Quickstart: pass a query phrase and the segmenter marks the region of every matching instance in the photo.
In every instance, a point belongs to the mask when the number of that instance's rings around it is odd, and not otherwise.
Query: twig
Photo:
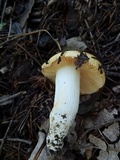
[[[3,23],[4,15],[7,4],[7,1],[9,0],[6,0],[4,4],[4,6],[2,12],[1,19],[1,23]]]
[[[20,95],[21,94],[25,94],[27,92],[23,91],[21,92],[19,92],[15,94],[11,95],[5,95],[1,97],[0,98],[0,106],[5,105],[12,102],[12,98],[13,99]]]
[[[58,47],[61,52],[61,48],[58,41],[55,39],[53,37],[48,31],[44,29],[39,29],[41,30],[38,30],[26,33],[22,34],[11,35],[6,38],[14,38],[12,40],[16,39],[17,38],[27,36],[33,34],[42,32],[46,32],[48,34]],[[10,41],[11,40],[8,41],[7,39],[6,41],[1,43],[0,46],[1,46],[6,43]],[[1,38],[0,39],[3,39],[7,37],[3,37]]]
[[[120,41],[120,32],[115,39],[114,41],[110,42],[105,45],[101,46],[104,48],[105,48],[112,45],[112,44],[116,44],[115,43]]]
[[[0,46],[2,46],[8,42],[10,42],[17,39],[19,37],[14,37],[8,40],[3,41],[5,42],[0,43]],[[11,36],[7,37],[8,38]],[[0,37],[0,39],[1,39],[1,38]]]
[[[50,154],[49,150],[47,148],[45,141],[45,134],[44,133],[40,131],[39,134],[38,142],[37,143],[33,151],[32,152],[30,157],[29,160],[52,160],[59,159],[57,158],[56,156],[55,158],[56,154]]]
[[[10,18],[9,30],[8,34],[7,41],[9,40],[9,35],[10,37],[12,23],[12,19]]]
[[[19,142],[25,143],[31,145],[32,143],[32,142],[24,139],[16,138],[6,138],[6,141],[10,141]],[[0,139],[0,142],[4,141],[2,140],[4,139]]]
[[[15,116],[17,112],[18,108],[15,110],[13,117],[11,118],[13,119],[11,119],[7,129],[2,140],[0,147],[0,155],[1,155],[4,143],[5,143],[7,136],[13,122]]]
[[[35,58],[33,57],[35,56],[33,56],[24,48],[19,44],[17,42],[17,46],[19,46],[23,51],[27,53],[27,55],[31,58],[40,66],[41,66],[41,65],[37,59]]]
[[[108,76],[119,77],[120,77],[120,73],[116,72],[108,71],[106,71],[106,75]]]
[[[119,71],[120,70],[120,66],[116,66],[110,67],[109,65],[105,67],[108,69],[106,70],[112,71],[110,70],[115,71]]]
[[[47,5],[49,6],[55,3],[56,2],[58,1],[56,0],[49,0]]]
[[[95,52],[96,54],[97,52],[95,45],[94,39],[91,31],[90,30],[89,24],[88,23],[86,19],[84,20],[89,32],[91,38],[91,42],[92,41]]]

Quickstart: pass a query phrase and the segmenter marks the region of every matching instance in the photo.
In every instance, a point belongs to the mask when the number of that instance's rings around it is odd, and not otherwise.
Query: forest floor
[[[45,133],[44,123],[49,119],[49,115],[53,105],[54,95],[54,84],[42,75],[41,70],[41,65],[48,60],[51,56],[65,48],[67,42],[70,38],[79,37],[84,51],[88,52],[96,56],[101,63],[105,71],[106,79],[105,85],[100,92],[97,99],[94,98],[87,101],[95,107],[89,113],[77,114],[74,127],[71,134],[66,142],[61,155],[58,154],[56,159],[67,160],[119,160],[120,156],[120,105],[120,4],[119,0],[60,0],[49,0],[49,4],[47,0],[1,0],[0,3],[0,57],[0,160],[28,160],[38,141],[38,133],[41,132]],[[72,49],[79,49],[79,43],[75,42],[75,46],[72,46]],[[37,157],[41,154],[42,148]],[[82,96],[83,100],[87,98]],[[32,158],[36,160],[40,158]]]

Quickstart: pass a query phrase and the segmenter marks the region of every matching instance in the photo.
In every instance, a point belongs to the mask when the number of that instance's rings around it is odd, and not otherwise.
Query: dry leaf
[[[75,131],[76,123],[75,121],[74,121],[68,133],[67,137],[68,141],[70,144],[71,145],[75,144],[77,140],[77,135]]]
[[[84,43],[80,37],[73,37],[66,40],[66,46],[62,47],[63,51],[70,50],[77,50],[84,51],[87,47],[85,43]]]
[[[117,123],[115,123],[111,125],[106,129],[104,129],[103,133],[109,140],[113,142],[117,140],[118,136],[120,135],[119,128],[119,124]]]
[[[119,142],[118,142],[115,144],[108,144],[108,150],[106,151],[101,150],[99,153],[99,156],[96,158],[99,160],[119,160],[118,153],[120,153],[120,139]]]
[[[23,14],[24,15],[20,17],[20,22],[19,22],[22,29],[24,27],[25,23],[26,23],[28,18],[29,18],[29,14],[30,14],[33,6],[35,2],[35,0],[29,0],[25,5],[25,10]]]
[[[91,147],[87,148],[89,149],[86,148],[85,154],[87,158],[87,160],[90,160],[92,156],[93,146]]]
[[[74,49],[78,49],[82,51],[84,51],[87,47],[85,43],[84,43],[80,37],[73,37],[68,39],[67,40],[67,47],[69,48],[73,47]]]
[[[4,74],[8,71],[8,67],[7,66],[3,66],[5,67],[0,68],[0,72],[3,74]]]
[[[42,124],[40,128],[40,130],[44,130],[47,134],[48,133],[49,127],[49,119],[46,119]]]
[[[119,150],[120,153],[120,140],[115,144],[115,148],[118,150]]]
[[[118,153],[119,152],[112,151],[108,151],[108,152],[101,150],[100,151],[99,156],[96,158],[99,160],[119,160]]]
[[[90,134],[89,136],[89,140],[93,145],[94,143],[95,147],[100,149],[104,151],[108,150],[107,149],[107,146],[105,142],[99,138],[95,137],[94,135]]]
[[[111,89],[116,93],[120,93],[120,85],[118,85],[114,87]]]
[[[92,119],[91,117],[87,117],[84,122],[84,125],[83,125],[85,129],[90,129],[90,128],[102,126],[109,123],[110,122],[115,119],[114,116],[114,115],[118,115],[118,111],[115,109],[114,109],[110,112],[109,112],[105,109],[103,110],[99,113],[97,118],[95,119],[96,118]]]

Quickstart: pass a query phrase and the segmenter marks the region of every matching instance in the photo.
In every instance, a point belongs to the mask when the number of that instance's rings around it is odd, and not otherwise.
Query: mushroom
[[[52,57],[47,62],[42,65],[42,74],[53,82],[55,82],[55,88],[54,105],[50,114],[50,120],[49,118],[50,124],[49,131],[47,136],[46,141],[47,146],[50,150],[57,151],[61,150],[64,144],[64,138],[66,137],[69,130],[72,124],[75,119],[78,109],[80,100],[80,94],[89,94],[93,93],[97,91],[104,85],[105,81],[105,74],[101,64],[97,59],[95,56],[85,52],[81,53],[78,51],[66,51],[63,53],[58,53]],[[81,66],[77,68],[75,64],[77,57],[80,57],[82,54],[88,57],[88,61],[87,59]]]

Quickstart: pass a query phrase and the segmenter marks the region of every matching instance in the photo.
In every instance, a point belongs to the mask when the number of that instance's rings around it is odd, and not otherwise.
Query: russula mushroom
[[[57,151],[61,150],[63,146],[63,141],[67,134],[75,118],[77,113],[80,100],[79,96],[81,95],[79,94],[89,94],[93,93],[97,91],[104,85],[105,81],[105,74],[100,62],[98,61],[96,57],[90,54],[85,52],[81,53],[78,51],[67,51],[63,53],[59,53],[50,58],[48,62],[43,64],[41,68],[42,68],[42,71],[43,75],[52,81],[55,82],[55,90],[54,105],[52,110],[50,114],[50,125],[48,134],[46,140],[47,146],[50,150]],[[83,63],[81,67],[76,68],[75,62],[77,57],[81,55],[82,54],[87,55],[88,59],[85,63]]]

